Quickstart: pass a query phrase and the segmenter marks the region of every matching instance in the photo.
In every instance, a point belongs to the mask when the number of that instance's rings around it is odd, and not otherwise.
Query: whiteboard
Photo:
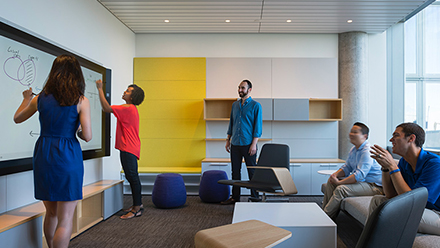
[[[5,36],[0,32],[0,85],[3,93],[0,99],[0,162],[23,159],[28,159],[32,157],[35,143],[39,136],[40,131],[39,116],[38,110],[30,119],[22,123],[17,124],[12,120],[15,112],[20,105],[23,99],[22,92],[32,86],[32,91],[36,94],[40,93],[46,81],[56,56],[52,53],[38,49],[39,45],[31,46]],[[99,79],[104,80],[105,70],[95,70],[84,66],[84,59],[80,57],[76,56],[80,62],[86,86],[84,94],[90,100],[91,113],[92,133],[93,137],[91,141],[87,142],[79,139],[83,151],[89,150],[98,151],[102,151],[105,147],[103,140],[105,116],[102,111],[96,86],[95,81]]]

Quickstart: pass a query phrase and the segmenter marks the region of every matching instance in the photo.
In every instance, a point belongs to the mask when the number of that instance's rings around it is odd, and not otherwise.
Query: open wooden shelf
[[[342,119],[342,99],[309,99],[309,120],[312,121],[341,121]]]
[[[205,98],[204,101],[204,118],[205,120],[218,121],[225,121],[229,120],[232,107],[232,104],[238,99],[234,98],[213,98],[209,99]]]

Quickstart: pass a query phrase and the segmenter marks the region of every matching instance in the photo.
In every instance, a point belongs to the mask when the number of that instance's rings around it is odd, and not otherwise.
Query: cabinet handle
[[[330,165],[328,164],[320,164],[320,167],[328,167]]]
[[[228,163],[217,163],[215,164],[210,164],[210,166],[228,166]]]
[[[335,164],[329,164],[329,167],[337,167],[339,165]]]
[[[301,164],[291,164],[292,167],[301,167]]]

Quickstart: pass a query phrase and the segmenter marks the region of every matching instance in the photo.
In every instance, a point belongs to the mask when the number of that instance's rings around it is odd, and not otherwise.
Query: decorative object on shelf
[[[155,206],[159,208],[175,208],[185,205],[187,196],[186,190],[183,178],[180,174],[172,173],[165,173],[157,175],[153,188],[152,197],[152,201]]]
[[[200,184],[199,191],[199,196],[203,202],[212,203],[218,203],[225,200],[229,198],[230,192],[230,188],[228,185],[224,185],[217,183],[220,180],[228,179],[227,175],[225,171],[217,170],[210,170],[203,173]]]

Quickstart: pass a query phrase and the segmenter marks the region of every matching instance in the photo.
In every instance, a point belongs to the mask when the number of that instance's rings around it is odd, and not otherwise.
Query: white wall
[[[387,129],[387,79],[386,48],[386,32],[381,34],[369,35],[368,42],[368,107],[368,125],[370,129],[370,135],[369,140],[370,144],[377,144],[385,147],[389,138],[386,133]]]
[[[281,58],[285,57],[290,58],[338,58],[338,34],[138,34],[136,37],[136,57],[244,57],[254,58],[259,57]]]
[[[224,57],[233,58],[338,58],[338,34],[332,34],[137,34],[136,39],[136,57],[197,57],[220,58]],[[368,124],[370,128],[370,143],[386,146],[386,130],[386,33],[379,34],[369,35],[368,50],[368,76],[369,80],[368,93]]]
[[[174,34],[136,35],[136,57],[207,57],[207,89],[206,97],[211,98],[225,97],[230,98],[237,97],[237,85],[243,78],[248,78],[255,84],[251,95],[255,98],[301,98],[318,97],[337,98],[338,87],[337,78],[338,34],[196,34],[190,35]],[[333,158],[337,156],[337,123],[331,122],[310,123],[306,122],[291,122],[287,125],[279,122],[264,122],[263,127],[263,137],[271,138],[273,143],[285,143],[290,145],[292,158]],[[292,58],[303,58],[305,63],[312,57],[316,62],[330,59],[336,66],[323,70],[332,72],[328,80],[320,80],[315,87],[306,86],[304,82],[297,74],[292,78],[288,72],[300,67]],[[216,141],[206,143],[206,157],[225,158],[230,156],[224,149],[224,143]],[[217,138],[226,136],[227,122],[207,122],[207,137]],[[316,138],[310,128],[311,124],[317,129],[330,130],[330,139],[328,136]],[[313,150],[324,143],[332,149],[318,150]],[[312,65],[306,68],[319,72],[319,65]],[[305,138],[296,136],[297,132],[306,133]],[[319,89],[326,89],[331,88],[320,94]],[[280,74],[285,78],[276,78]],[[260,147],[265,142],[259,142]],[[293,94],[301,91],[300,95]],[[292,129],[298,131],[292,133]]]
[[[121,96],[127,85],[133,82],[133,58],[135,54],[135,35],[96,1],[85,0],[65,1],[41,0],[36,1],[32,0],[0,0],[0,20],[19,28],[24,29],[39,37],[61,46],[66,49],[83,56],[112,70],[112,104],[122,104]],[[32,170],[26,172],[0,177],[0,213],[34,202]],[[84,185],[103,179],[120,179],[120,169],[119,154],[114,148],[114,142],[112,138],[111,142],[112,152],[110,157],[85,161]],[[112,123],[111,134],[115,134],[115,120],[112,116]]]

